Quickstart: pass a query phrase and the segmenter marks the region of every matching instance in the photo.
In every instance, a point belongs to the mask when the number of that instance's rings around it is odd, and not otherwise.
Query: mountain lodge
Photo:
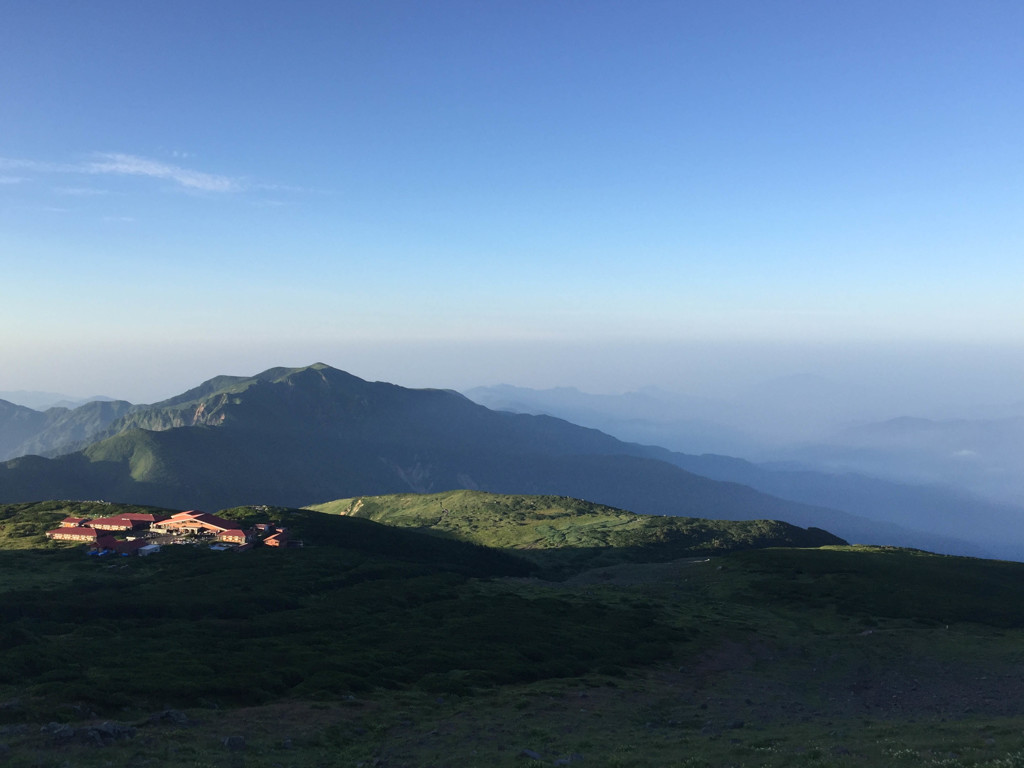
[[[61,521],[60,527],[46,532],[47,537],[54,540],[86,542],[94,553],[113,553],[125,555],[144,554],[158,550],[159,546],[152,539],[159,536],[184,537],[210,537],[239,551],[247,549],[260,540],[272,547],[301,546],[301,542],[289,542],[287,531],[272,524],[262,523],[249,530],[242,530],[237,522],[196,510],[188,510],[168,516],[143,513],[127,513],[101,518],[68,517]],[[128,533],[137,532],[143,534],[138,537],[130,536],[127,541],[114,538],[112,532]]]

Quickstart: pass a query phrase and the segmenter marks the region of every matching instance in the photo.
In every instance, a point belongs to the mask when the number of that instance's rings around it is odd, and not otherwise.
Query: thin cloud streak
[[[169,180],[188,189],[212,192],[235,192],[246,188],[239,181],[226,176],[206,173],[134,155],[122,153],[96,153],[94,160],[77,164],[64,164],[14,158],[0,158],[0,170],[18,170],[40,173],[138,176]]]
[[[18,169],[46,173],[67,173],[82,172],[81,167],[73,165],[44,162],[14,158],[8,158],[0,157],[0,169]]]
[[[109,194],[108,190],[91,188],[69,187],[58,187],[53,190],[58,194],[72,196],[81,196],[85,197],[92,196],[101,196]]]
[[[132,155],[117,153],[101,153],[98,160],[86,164],[83,169],[87,173],[143,176],[152,178],[169,179],[187,188],[215,192],[230,192],[239,190],[241,186],[238,182],[228,177],[196,171]]]

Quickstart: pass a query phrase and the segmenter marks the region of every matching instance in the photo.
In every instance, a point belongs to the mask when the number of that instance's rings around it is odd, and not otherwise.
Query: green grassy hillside
[[[314,509],[235,507],[218,513],[245,526],[264,521],[285,525],[306,547],[228,552],[172,545],[147,558],[85,557],[83,545],[48,543],[40,534],[68,515],[97,516],[141,508],[100,502],[49,502],[0,506],[0,759],[14,768],[53,768],[143,764],[160,768],[302,768],[368,765],[515,767],[572,763],[619,768],[743,766],[812,768],[937,765],[946,768],[1010,768],[1024,763],[1024,693],[1019,683],[1024,643],[1024,564],[942,556],[896,548],[762,546],[835,540],[827,534],[769,522],[740,523],[648,517],[565,497],[460,493],[352,498]],[[556,571],[559,581],[536,578]]]
[[[490,547],[515,550],[545,565],[592,567],[624,561],[671,560],[679,557],[717,554],[740,549],[788,546],[814,547],[846,543],[824,531],[803,529],[777,521],[726,521],[642,515],[565,496],[503,495],[463,490],[437,494],[404,494],[344,499],[309,507],[315,511],[372,520],[394,526],[414,528]]]
[[[281,508],[235,508],[221,514],[245,523],[268,519],[283,523],[307,545],[297,549],[256,548],[247,552],[213,552],[204,547],[168,546],[147,558],[86,558],[83,545],[42,544],[40,551],[0,550],[0,702],[16,701],[0,707],[0,722],[61,718],[83,709],[108,717],[125,707],[253,705],[287,698],[340,699],[355,692],[404,688],[443,693],[621,668],[671,656],[671,642],[683,635],[643,607],[539,594],[491,593],[475,580],[528,575],[528,564],[504,552],[361,520]],[[96,513],[93,507],[68,508],[54,504],[14,510],[10,525],[27,525],[34,511],[37,527],[48,527],[68,512]]]

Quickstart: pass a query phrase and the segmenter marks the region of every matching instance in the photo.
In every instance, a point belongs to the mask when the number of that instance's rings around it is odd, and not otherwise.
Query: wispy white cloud
[[[76,196],[100,196],[109,194],[108,190],[86,187],[57,187],[53,190],[61,195]]]
[[[0,176],[0,184],[7,185],[12,185],[21,183],[27,181],[26,177],[8,176]]]
[[[65,164],[25,159],[0,157],[0,170],[15,170],[51,174],[80,174],[137,176],[169,180],[185,188],[213,192],[231,192],[243,190],[247,186],[238,180],[226,176],[207,173],[135,155],[120,153],[96,153],[91,160],[76,164]]]
[[[21,170],[47,173],[74,172],[81,169],[73,165],[60,164],[15,158],[6,158],[0,157],[0,169],[5,170]]]
[[[18,206],[12,209],[15,210],[52,213],[69,213],[71,209],[66,207],[54,206]]]
[[[242,186],[237,180],[224,176],[206,173],[160,162],[155,160],[127,154],[115,153],[100,153],[95,160],[83,165],[83,172],[98,174],[130,175],[171,180],[187,188],[213,192],[229,192],[241,190]]]
[[[309,191],[304,188],[292,185],[275,184],[265,183],[257,183],[252,185],[253,189],[264,191],[273,191],[289,193],[299,193]]]
[[[274,208],[292,207],[297,204],[293,201],[271,200],[258,200],[251,203],[251,205],[259,207]]]

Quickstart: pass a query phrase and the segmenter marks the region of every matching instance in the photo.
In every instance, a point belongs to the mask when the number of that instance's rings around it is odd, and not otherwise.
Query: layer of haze
[[[21,3],[6,10],[0,38],[0,390],[33,389],[152,402],[220,373],[248,375],[273,366],[326,362],[365,378],[458,389],[497,383],[615,393],[646,386],[704,395],[748,391],[775,377],[811,373],[844,386],[835,415],[938,414],[1019,400],[1024,370],[1024,236],[1024,108],[1022,100],[1024,6],[1016,2],[546,2],[441,2],[426,3]]]

